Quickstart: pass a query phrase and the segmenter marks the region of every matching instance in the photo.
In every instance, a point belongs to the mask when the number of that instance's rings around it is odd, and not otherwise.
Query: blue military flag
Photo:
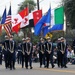
[[[2,24],[4,24],[6,19],[6,7],[2,16],[1,23]]]
[[[2,32],[2,24],[4,24],[6,19],[6,7],[5,9],[2,16],[1,20],[0,29],[0,36]]]
[[[42,28],[46,23],[46,25],[50,25],[51,16],[50,18],[51,12],[50,13],[51,9],[49,9],[47,13],[41,18],[35,26],[34,30],[34,34],[37,35],[39,35],[42,29]]]

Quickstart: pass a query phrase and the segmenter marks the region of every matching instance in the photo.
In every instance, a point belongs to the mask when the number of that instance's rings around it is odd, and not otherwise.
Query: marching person
[[[65,56],[66,48],[66,47],[63,40],[65,39],[61,37],[61,38],[58,39],[57,50],[58,48],[57,54],[58,66],[59,68],[61,66],[62,69],[64,67],[67,68],[66,64],[66,60],[67,60]],[[65,61],[63,60],[66,59]]]
[[[22,62],[22,52],[21,47],[21,43],[18,43],[17,52],[17,60],[18,64],[21,64]]]
[[[64,51],[63,56],[63,67],[66,68],[67,68],[66,64],[67,66],[67,50],[68,44],[66,43],[66,39],[62,37],[61,38],[61,42],[65,45],[63,47]]]
[[[32,54],[33,46],[31,42],[29,37],[27,37],[26,39],[26,43],[25,56],[25,65],[27,70],[28,68],[28,61],[29,63],[30,69],[34,68],[32,66]]]
[[[5,64],[6,69],[9,68],[9,59],[8,61],[9,57],[8,55],[10,54],[8,54],[9,46],[9,38],[6,34],[5,39],[5,41],[3,43],[3,48],[4,46],[3,51]]]
[[[9,60],[10,70],[14,69],[15,71],[15,65],[16,55],[15,51],[16,53],[16,43],[13,39],[13,36],[11,36],[9,42],[9,51],[8,49],[9,53]]]
[[[25,56],[26,44],[26,39],[24,37],[22,40],[21,48],[22,52],[21,50],[22,54],[22,68],[24,68],[25,60]]]
[[[45,66],[45,43],[43,38],[41,38],[40,41],[39,45],[38,43],[39,51],[39,55],[40,67],[41,68],[44,63],[44,68]]]
[[[49,68],[49,60],[53,69],[55,66],[53,62],[53,43],[51,41],[50,37],[48,37],[46,43],[45,42],[46,48],[46,57],[47,63],[46,67]]]

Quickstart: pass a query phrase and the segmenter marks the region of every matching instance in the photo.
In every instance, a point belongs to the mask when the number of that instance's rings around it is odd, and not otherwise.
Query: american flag
[[[11,36],[12,29],[10,28],[12,28],[11,19],[11,5],[7,16],[6,17],[6,22],[5,20],[4,28],[6,32],[9,37]]]

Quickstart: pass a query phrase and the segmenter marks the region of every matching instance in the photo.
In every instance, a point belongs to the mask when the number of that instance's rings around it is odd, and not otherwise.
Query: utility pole
[[[39,0],[37,0],[37,9],[39,10],[40,9],[39,6]]]

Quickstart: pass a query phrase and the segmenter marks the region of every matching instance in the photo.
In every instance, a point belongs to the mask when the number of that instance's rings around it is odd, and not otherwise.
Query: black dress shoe
[[[66,66],[64,66],[64,68],[69,68]]]
[[[54,65],[51,67],[54,68],[56,66]]]
[[[22,68],[24,68],[23,66]]]
[[[31,70],[33,67],[30,67]]]
[[[46,67],[49,68],[49,66]]]
[[[25,68],[28,69],[28,67]]]
[[[12,68],[15,70],[17,68]]]
[[[48,67],[46,66],[45,64],[44,68]]]
[[[60,65],[58,65],[58,68],[60,68]]]
[[[12,68],[9,69],[12,70]]]
[[[63,68],[63,66],[60,67]]]

